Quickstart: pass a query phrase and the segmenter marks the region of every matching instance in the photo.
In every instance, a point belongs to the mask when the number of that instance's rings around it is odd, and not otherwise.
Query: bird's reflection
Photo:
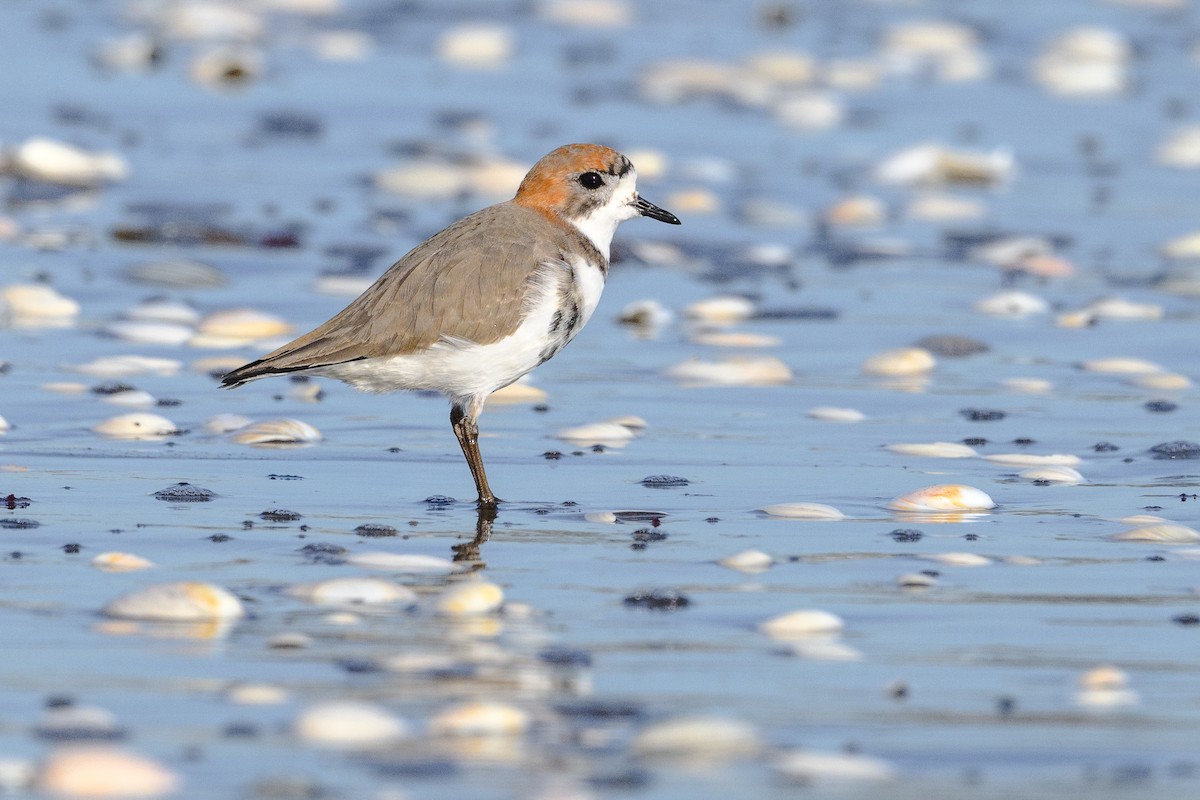
[[[475,535],[472,541],[451,546],[454,552],[453,561],[458,562],[475,562],[475,569],[481,569],[486,565],[481,560],[480,549],[481,545],[488,541],[491,535],[494,522],[497,516],[498,510],[496,506],[485,504],[478,504]]]

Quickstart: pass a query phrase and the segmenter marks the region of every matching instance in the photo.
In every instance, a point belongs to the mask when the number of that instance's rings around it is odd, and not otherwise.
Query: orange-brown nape
[[[570,144],[559,147],[539,160],[531,169],[520,184],[515,199],[517,204],[535,209],[544,213],[552,209],[561,210],[569,205],[571,186],[563,179],[565,175],[577,175],[588,170],[609,174],[618,174],[627,171],[628,161],[619,153],[605,146],[592,144]]]

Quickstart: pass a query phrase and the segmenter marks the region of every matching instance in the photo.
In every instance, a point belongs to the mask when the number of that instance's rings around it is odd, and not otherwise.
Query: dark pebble
[[[29,497],[20,497],[13,494],[8,494],[3,500],[3,504],[7,509],[12,510],[20,508],[26,508],[32,503]]]
[[[641,480],[640,483],[647,488],[667,488],[687,486],[690,483],[688,479],[682,477],[670,475],[661,474],[648,476]]]
[[[542,454],[542,457],[547,460],[559,460],[563,458],[563,454],[559,451],[550,450],[552,451],[547,451]]]
[[[266,521],[281,522],[296,521],[302,518],[302,515],[296,512],[285,509],[272,509],[260,513],[259,517]]]
[[[1200,444],[1183,440],[1178,440],[1157,444],[1149,449],[1155,459],[1168,460],[1183,460],[1200,459]]]
[[[970,421],[997,421],[1005,418],[1006,412],[1000,410],[988,409],[967,408],[962,410],[958,413]]]
[[[924,535],[922,531],[915,529],[902,529],[898,528],[890,532],[889,536],[896,542],[916,542],[921,540]]]
[[[989,351],[990,347],[981,341],[965,336],[944,334],[926,336],[914,343],[916,347],[925,349],[937,356],[948,358],[962,358]]]
[[[1114,452],[1119,450],[1119,446],[1106,441],[1095,443],[1092,448],[1094,451],[1099,453],[1104,452]]]
[[[303,480],[303,476],[292,475],[268,474],[267,477],[270,480]]]
[[[633,719],[643,716],[643,707],[633,702],[614,700],[594,699],[596,700],[574,700],[555,705],[554,710],[563,717],[594,720]]]
[[[973,447],[979,447],[988,445],[988,439],[981,437],[968,437],[962,440],[965,445]]]
[[[1193,614],[1182,614],[1172,618],[1172,621],[1177,624],[1184,626],[1193,626],[1200,625],[1200,616]]]
[[[442,495],[434,495],[425,498],[424,503],[433,507],[444,507],[452,505],[456,503],[455,499],[451,497]]]
[[[1015,698],[1009,696],[999,697],[996,703],[996,709],[998,714],[1002,717],[1007,717],[1015,713],[1017,707],[1017,703]]]
[[[213,491],[184,482],[180,482],[174,485],[158,491],[152,495],[157,499],[169,502],[209,502],[217,496]]]
[[[5,518],[0,520],[0,528],[7,529],[32,529],[40,526],[40,522],[32,519],[24,518]]]
[[[156,406],[165,408],[174,407],[182,406],[182,400],[171,398],[160,398],[156,400]]]
[[[638,593],[625,597],[623,602],[627,607],[663,611],[673,611],[687,607],[691,601],[682,593],[672,590],[654,590],[647,593]]]
[[[592,655],[587,651],[582,649],[566,647],[549,647],[538,653],[538,659],[544,663],[556,666],[581,667],[587,667],[592,665]]]
[[[374,538],[393,537],[398,535],[398,529],[389,525],[376,523],[369,523],[357,526],[354,530],[354,534],[368,538]]]
[[[320,119],[307,113],[296,111],[275,111],[265,113],[260,117],[258,126],[261,133],[269,137],[300,139],[315,139],[323,133],[323,125]]]
[[[233,537],[223,534],[215,534],[206,538],[215,543],[223,543],[232,540]]]
[[[426,779],[447,779],[455,776],[459,770],[458,764],[450,759],[420,758],[374,759],[367,762],[368,767],[377,774],[387,778]],[[324,793],[319,797],[326,797]]]
[[[62,546],[64,553],[69,554],[77,554],[81,552],[82,546],[77,543],[69,543]]]
[[[348,673],[355,674],[372,674],[381,672],[382,668],[375,662],[368,659],[353,658],[338,660],[336,663],[339,668]]]
[[[1019,446],[1030,446],[1036,444],[1036,440],[1029,437],[1018,437],[1012,441],[1012,444]]]
[[[835,309],[820,307],[798,307],[796,308],[760,309],[754,313],[753,318],[759,320],[796,320],[825,321],[837,319],[840,313]]]
[[[666,540],[669,536],[666,532],[655,530],[651,528],[641,528],[636,530],[631,534],[631,538],[637,542],[654,542]]]
[[[260,735],[261,731],[257,724],[249,722],[234,722],[226,725],[221,732],[221,737],[229,739],[243,739],[256,738]]]
[[[305,545],[297,550],[311,563],[334,565],[345,563],[344,555],[348,552],[346,547],[334,544],[318,542]]]
[[[1154,413],[1169,413],[1178,409],[1178,404],[1170,401],[1162,400],[1150,401],[1144,404],[1144,408],[1148,411]]]
[[[106,382],[91,388],[92,393],[100,395],[109,396],[136,390],[132,385],[119,382]]]
[[[627,792],[645,789],[651,782],[651,775],[644,770],[636,768],[629,769],[595,774],[586,778],[587,783],[594,788],[603,790]]]

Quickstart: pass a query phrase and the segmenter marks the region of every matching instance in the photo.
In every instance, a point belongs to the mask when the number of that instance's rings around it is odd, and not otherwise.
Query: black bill
[[[681,221],[672,213],[663,209],[640,197],[633,203],[639,214],[669,224],[680,225]]]

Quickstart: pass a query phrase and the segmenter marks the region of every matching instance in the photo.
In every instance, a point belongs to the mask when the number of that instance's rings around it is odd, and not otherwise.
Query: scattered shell
[[[253,423],[250,418],[237,414],[226,413],[215,415],[207,419],[203,424],[203,428],[207,433],[218,434],[225,434],[245,427]]]
[[[653,329],[660,328],[670,323],[674,316],[672,312],[656,300],[648,299],[631,302],[625,306],[618,315],[617,320],[623,324]]]
[[[1042,394],[1050,392],[1053,388],[1053,384],[1048,380],[1037,378],[1013,377],[1002,380],[1001,384],[1007,389],[1014,392],[1028,394]]]
[[[1082,459],[1072,454],[1048,454],[1044,455],[1028,453],[1003,453],[999,454],[990,454],[983,457],[986,462],[1007,466],[1057,466],[1076,467],[1082,463]]]
[[[173,375],[181,369],[182,365],[179,360],[133,355],[101,357],[87,363],[67,368],[92,377],[109,378],[129,377],[144,374]]]
[[[1006,291],[989,296],[978,301],[974,305],[975,310],[989,315],[1001,317],[1023,317],[1035,314],[1043,314],[1049,312],[1050,306],[1048,302],[1042,298],[1025,292],[1015,291]]]
[[[530,723],[529,715],[520,709],[506,703],[474,701],[453,706],[438,713],[429,722],[429,732],[435,736],[499,736],[520,735],[526,731]]]
[[[452,617],[463,617],[490,614],[498,611],[504,601],[503,590],[497,585],[480,581],[473,581],[459,584],[449,589],[438,598],[436,607],[439,614]]]
[[[115,416],[96,425],[91,430],[105,437],[122,440],[157,440],[180,433],[178,427],[170,420],[155,414],[141,412]]]
[[[973,567],[990,565],[993,560],[977,554],[964,552],[948,552],[946,553],[928,554],[920,556],[921,559],[933,562],[944,566],[965,567]]]
[[[769,357],[748,358],[740,357],[729,357],[714,362],[690,359],[670,367],[665,372],[666,376],[687,386],[766,386],[790,383],[793,379],[792,371],[786,364],[778,359]]]
[[[116,551],[107,551],[97,555],[90,561],[93,566],[105,572],[121,572],[134,571],[151,568],[157,565],[149,560],[131,553]]]
[[[315,33],[310,41],[313,51],[320,59],[331,62],[349,62],[365,60],[370,54],[374,46],[374,40],[367,32],[356,30],[328,30]]]
[[[996,508],[996,503],[983,491],[971,486],[959,484],[932,485],[897,497],[887,504],[888,508],[897,511],[932,512],[945,511],[980,511]]]
[[[6,309],[17,324],[36,325],[44,322],[50,325],[67,322],[80,313],[81,308],[78,302],[60,293],[52,287],[40,284],[10,284],[0,289],[0,309]]]
[[[758,626],[759,630],[774,639],[785,640],[840,632],[844,627],[844,621],[837,615],[821,610],[797,610],[765,621]]]
[[[984,217],[988,208],[978,200],[939,194],[922,194],[911,201],[905,211],[906,216],[911,219],[926,222],[942,222],[974,220]]]
[[[1164,309],[1161,305],[1149,303],[1139,303],[1119,298],[1105,298],[1089,304],[1082,311],[1093,319],[1118,320],[1157,320],[1162,319],[1165,313]]]
[[[764,334],[736,331],[701,331],[694,334],[691,339],[694,344],[708,346],[738,348],[756,348],[775,347],[781,344],[782,340],[778,337]]]
[[[187,325],[194,325],[200,318],[199,312],[192,306],[186,303],[165,298],[155,298],[140,303],[127,311],[124,315],[126,319],[138,321],[163,322]]]
[[[887,207],[882,201],[875,197],[859,195],[844,198],[824,210],[823,217],[826,223],[836,227],[875,227],[883,224],[887,219]]]
[[[461,565],[444,558],[418,554],[404,554],[378,551],[353,554],[346,558],[346,563],[356,567],[382,570],[406,574],[449,574],[463,570]]]
[[[975,457],[979,454],[972,448],[961,443],[945,442],[933,442],[931,443],[906,443],[887,445],[886,449],[891,452],[903,455],[938,458],[964,458]]]
[[[1163,368],[1157,364],[1143,359],[1122,357],[1089,360],[1082,362],[1081,367],[1085,371],[1109,374],[1137,375],[1164,372]]]
[[[242,341],[249,341],[288,334],[292,330],[292,326],[278,317],[255,309],[241,308],[216,312],[205,317],[199,324],[199,333],[211,337]]]
[[[806,520],[840,520],[845,518],[844,514],[836,508],[825,504],[802,502],[793,502],[768,505],[758,510],[772,517]]]
[[[1150,542],[1164,544],[1194,544],[1200,541],[1200,532],[1186,526],[1167,522],[1162,522],[1138,527],[1110,536],[1113,540],[1124,541]]]
[[[108,324],[103,328],[104,333],[125,342],[137,344],[148,344],[178,346],[188,341],[195,334],[190,326],[167,322],[125,320]]]
[[[36,781],[38,791],[47,795],[72,798],[148,798],[157,797],[177,791],[180,787],[180,778],[163,765],[146,757],[115,747],[89,745],[65,747],[51,752],[41,764]]]
[[[216,90],[227,90],[240,88],[257,81],[264,71],[264,59],[262,53],[250,47],[222,45],[199,51],[189,64],[189,76],[196,83],[206,88]]]
[[[52,741],[109,740],[122,738],[127,734],[115,714],[102,707],[72,703],[67,705],[49,707],[34,730],[39,738]]]
[[[129,389],[102,395],[101,400],[108,404],[127,408],[146,407],[153,407],[157,402],[153,395],[143,390]]]
[[[549,395],[545,390],[531,384],[525,377],[515,382],[499,389],[490,394],[487,399],[487,403],[506,404],[535,403],[545,401]]]
[[[383,708],[369,703],[350,701],[339,701],[314,705],[304,710],[293,723],[293,730],[300,739],[310,744],[334,748],[364,748],[387,745],[407,736],[408,730],[404,722]]]
[[[42,137],[34,137],[23,142],[11,156],[11,168],[25,178],[73,187],[91,187],[124,179],[128,176],[129,168],[125,160],[115,153],[87,151],[62,142]]]
[[[515,50],[515,39],[512,30],[501,25],[463,24],[450,28],[438,38],[436,45],[437,55],[444,62],[465,69],[496,69],[510,61]]]
[[[862,755],[838,753],[819,753],[808,751],[796,751],[779,756],[774,763],[775,770],[781,777],[806,784],[814,782],[890,781],[895,778],[895,770],[888,762]]]
[[[277,705],[286,702],[289,697],[288,692],[281,687],[266,683],[237,683],[226,688],[224,694],[225,699],[231,703],[238,705]]]
[[[220,268],[199,262],[178,259],[172,260],[148,262],[129,267],[125,272],[126,279],[132,282],[170,289],[206,289],[223,287],[229,282]]]
[[[1034,63],[1033,78],[1051,93],[1071,97],[1110,96],[1123,92],[1127,85],[1127,66],[1132,50],[1120,32],[1098,27],[1079,27],[1065,32],[1049,43]]]
[[[1130,379],[1130,383],[1139,387],[1159,391],[1181,391],[1191,388],[1193,382],[1185,376],[1175,373],[1165,372],[1161,373],[1152,373],[1137,375]]]
[[[406,587],[381,579],[365,577],[344,577],[289,587],[288,594],[301,598],[318,605],[376,605],[383,604],[407,606],[415,606],[418,601],[416,594]]]
[[[733,324],[749,318],[755,313],[755,306],[751,301],[743,297],[735,295],[721,295],[690,304],[684,310],[684,314],[687,318],[714,325],[724,325]]]
[[[841,407],[824,406],[810,408],[807,412],[808,417],[824,422],[847,423],[856,423],[866,420],[866,415],[857,409]]]
[[[723,558],[716,562],[721,566],[741,572],[751,574],[763,572],[770,568],[773,563],[772,557],[768,554],[758,550],[748,549]]]
[[[1018,473],[1020,478],[1037,482],[1057,483],[1074,485],[1087,482],[1081,473],[1069,466],[1055,465],[1049,465],[1028,468]]]
[[[1129,680],[1127,673],[1116,666],[1110,665],[1101,665],[1081,673],[1078,679],[1078,683],[1081,689],[1114,689],[1127,687]]]
[[[185,482],[180,482],[155,492],[151,495],[160,501],[178,503],[190,503],[209,502],[218,496],[211,490]]]
[[[635,437],[634,431],[625,426],[614,423],[602,422],[587,424],[569,428],[561,429],[554,434],[556,438],[584,447],[599,445],[614,447],[620,447],[627,443]]]
[[[899,186],[933,185],[955,183],[981,185],[1000,183],[1010,179],[1014,171],[1014,160],[1012,152],[1002,148],[986,152],[957,151],[938,144],[921,144],[900,151],[888,157],[875,168],[875,177],[880,183]]]
[[[922,348],[906,347],[883,351],[868,358],[862,365],[862,372],[867,375],[891,377],[901,377],[923,375],[933,370],[936,366],[936,360],[930,352]]]
[[[929,574],[918,572],[913,573],[904,573],[898,576],[895,580],[897,586],[907,589],[918,589],[929,588],[937,584],[937,579]]]
[[[1164,165],[1184,169],[1200,168],[1200,126],[1192,125],[1174,131],[1160,144],[1156,151],[1157,160]]]
[[[747,723],[723,718],[703,716],[681,716],[649,725],[637,734],[632,743],[633,754],[646,758],[732,758],[752,756],[762,747],[758,732]]]
[[[322,441],[322,436],[318,430],[310,424],[295,419],[286,418],[261,421],[238,429],[229,439],[238,444],[271,446],[276,445],[298,445],[315,443]]]
[[[225,589],[214,584],[192,581],[150,585],[114,600],[104,607],[103,613],[114,618],[137,620],[185,622],[231,620],[244,616],[244,610],[238,598]]]
[[[844,103],[838,96],[826,91],[805,90],[792,92],[778,99],[773,106],[773,112],[776,119],[783,124],[797,131],[817,131],[837,127],[843,122],[845,115]]]
[[[836,634],[818,635],[790,641],[782,648],[782,652],[805,660],[816,661],[838,662],[861,661],[864,655],[856,649],[842,642]]]

